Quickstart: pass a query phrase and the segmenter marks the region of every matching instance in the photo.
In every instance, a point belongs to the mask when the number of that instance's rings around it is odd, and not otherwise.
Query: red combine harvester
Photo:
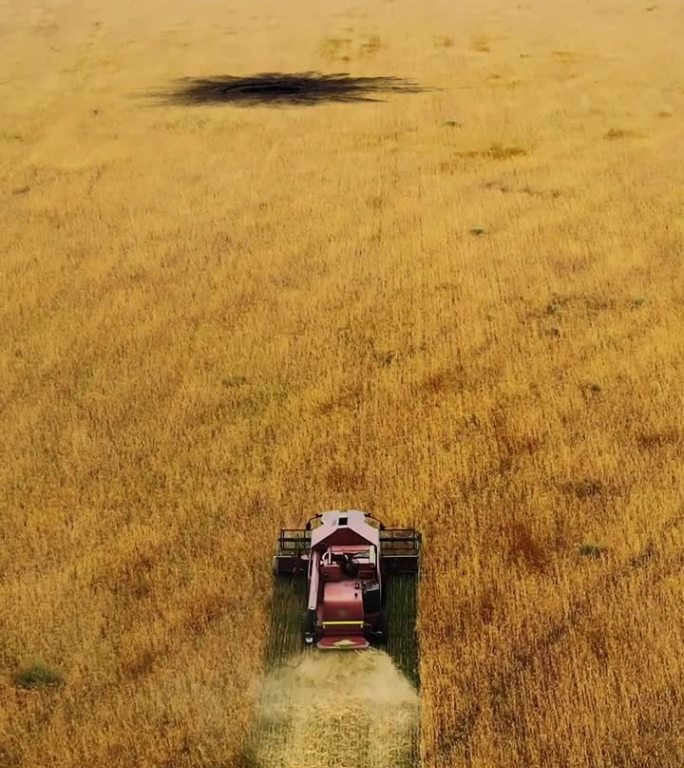
[[[274,573],[278,576],[307,578],[307,602],[303,630],[303,641],[320,649],[365,649],[372,643],[384,643],[388,635],[388,585],[392,577],[418,574],[421,536],[413,529],[388,529],[376,518],[360,510],[323,512],[311,518],[302,530],[281,529],[274,561]]]

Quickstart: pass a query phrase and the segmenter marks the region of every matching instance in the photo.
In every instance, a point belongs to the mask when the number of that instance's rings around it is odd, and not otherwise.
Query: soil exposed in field
[[[394,768],[411,764],[419,722],[419,694],[384,652],[372,650],[361,653],[349,652],[307,654],[292,663],[274,670],[268,675],[263,688],[257,730],[254,736],[249,765],[255,768],[352,768],[361,764],[366,768]]]

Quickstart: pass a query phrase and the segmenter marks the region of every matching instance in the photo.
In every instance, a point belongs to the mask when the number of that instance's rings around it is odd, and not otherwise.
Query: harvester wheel
[[[380,645],[386,645],[388,641],[389,624],[387,612],[384,608],[381,612],[377,627],[373,634],[374,642]]]
[[[383,609],[381,613],[381,621],[382,643],[385,644],[388,642],[389,636],[389,624],[388,613],[386,609]]]

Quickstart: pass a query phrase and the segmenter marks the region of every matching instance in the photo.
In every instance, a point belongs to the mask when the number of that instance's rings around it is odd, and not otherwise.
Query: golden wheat
[[[420,601],[422,763],[425,768],[590,766],[604,768],[680,768],[684,759],[683,583],[684,309],[681,7],[677,3],[411,2],[271,2],[30,2],[0,1],[0,333],[0,764],[1,768],[238,767],[260,698],[270,597],[269,559],[277,530],[322,509],[356,507],[422,530],[425,541]],[[419,93],[375,93],[376,101],[289,106],[168,106],[146,95],[185,77],[314,72],[406,77],[426,89]],[[39,662],[63,677],[63,684],[26,689],[15,675]],[[360,750],[357,768],[372,764]]]

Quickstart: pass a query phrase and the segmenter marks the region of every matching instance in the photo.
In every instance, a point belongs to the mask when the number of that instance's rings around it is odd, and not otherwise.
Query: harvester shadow
[[[169,89],[155,92],[151,95],[167,105],[194,106],[213,104],[230,104],[238,106],[250,106],[265,105],[282,107],[291,105],[310,106],[326,103],[382,102],[378,94],[419,93],[425,90],[412,81],[396,77],[355,77],[345,73],[327,74],[311,71],[291,74],[279,73],[264,73],[243,77],[224,75],[202,78],[185,78],[175,81]]]

